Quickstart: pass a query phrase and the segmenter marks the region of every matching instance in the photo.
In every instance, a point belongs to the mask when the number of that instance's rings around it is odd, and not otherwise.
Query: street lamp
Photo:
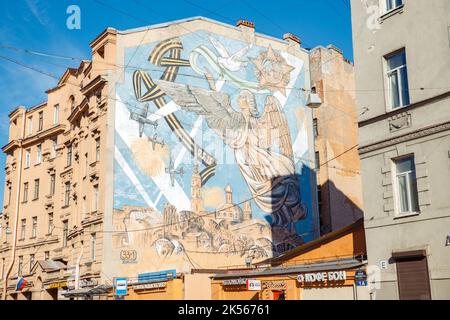
[[[320,97],[316,92],[316,90],[314,86],[313,88],[312,86],[311,91],[308,95],[306,105],[307,106],[310,108],[317,108],[321,106],[322,102],[321,98]]]

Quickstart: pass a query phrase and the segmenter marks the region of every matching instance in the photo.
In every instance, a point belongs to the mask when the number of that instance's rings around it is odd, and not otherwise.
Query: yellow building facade
[[[298,247],[280,256],[257,264],[256,268],[241,270],[230,270],[213,275],[211,283],[212,300],[297,300],[320,299],[330,300],[337,299],[348,299],[353,300],[368,299],[368,283],[362,286],[357,286],[357,280],[362,279],[361,275],[367,274],[366,254],[363,221],[359,220],[353,224],[328,234],[316,240]]]

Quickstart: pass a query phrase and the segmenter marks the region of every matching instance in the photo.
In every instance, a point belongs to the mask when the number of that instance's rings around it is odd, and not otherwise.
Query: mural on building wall
[[[137,266],[136,272],[175,268],[179,270],[202,267],[220,267],[245,264],[246,258],[251,257],[253,261],[267,258],[310,240],[316,236],[318,220],[312,206],[314,177],[309,169],[312,149],[309,144],[310,112],[304,105],[304,70],[303,61],[287,53],[227,38],[205,31],[198,31],[179,37],[174,37],[155,43],[125,49],[125,60],[134,67],[126,69],[124,82],[117,85],[114,185],[113,248],[120,254],[131,252]]]

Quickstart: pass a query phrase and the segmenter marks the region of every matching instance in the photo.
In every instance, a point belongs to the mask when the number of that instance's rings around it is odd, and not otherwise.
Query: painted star
[[[278,91],[286,97],[286,87],[290,81],[290,74],[295,68],[289,65],[285,59],[280,54],[275,52],[270,45],[267,51],[262,53],[255,59],[251,59],[256,68],[255,74],[259,82],[260,89],[267,89],[273,93]]]

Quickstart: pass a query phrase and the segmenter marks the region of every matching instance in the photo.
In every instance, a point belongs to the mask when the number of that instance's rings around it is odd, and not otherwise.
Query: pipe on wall
[[[3,292],[2,299],[6,300],[8,281],[8,279],[15,261],[16,246],[18,225],[20,198],[22,171],[23,146],[22,144],[25,136],[26,112],[25,108],[22,113],[22,131],[21,136],[19,140],[19,157],[18,172],[16,188],[17,188],[16,198],[15,205],[15,214],[14,231],[12,247],[11,260],[6,273],[4,277],[3,286]]]

